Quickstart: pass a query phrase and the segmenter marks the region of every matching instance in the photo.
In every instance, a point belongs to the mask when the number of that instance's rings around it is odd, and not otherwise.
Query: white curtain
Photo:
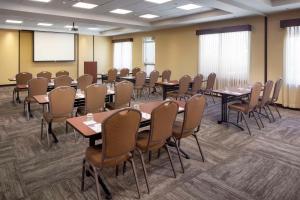
[[[283,72],[284,76],[283,97],[283,105],[288,107],[295,108],[300,108],[300,26],[295,26],[297,27],[288,27],[286,31],[285,41],[284,48],[284,68]]]
[[[214,34],[200,35],[199,44],[199,67],[198,71],[206,77],[212,72],[215,72],[217,76],[217,87],[220,88],[240,86],[248,84],[249,79],[250,57],[250,46],[251,32],[247,31],[242,31],[240,32],[235,32]]]
[[[155,42],[153,38],[151,37],[146,37],[148,38],[144,38],[143,59],[144,59],[145,70],[148,76],[155,68]]]
[[[127,68],[132,69],[132,42],[116,42],[118,43],[114,43],[114,51],[113,64],[114,68],[118,69],[119,70],[122,68]]]

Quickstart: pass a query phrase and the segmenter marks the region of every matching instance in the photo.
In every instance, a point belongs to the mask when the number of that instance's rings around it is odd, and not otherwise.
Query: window
[[[297,26],[293,27],[287,27],[286,32],[285,42],[284,61],[284,76],[285,82],[287,85],[294,86],[300,86],[300,58],[299,54],[300,50],[300,26]]]
[[[113,64],[114,68],[118,69],[119,70],[122,68],[127,68],[132,69],[132,42],[128,41],[129,42],[118,42],[114,43],[114,51]]]
[[[145,37],[147,38],[144,38],[143,56],[144,62],[145,70],[148,76],[155,68],[155,43],[154,38],[150,37]]]
[[[198,71],[206,77],[212,72],[215,72],[217,76],[217,84],[219,88],[229,87],[234,86],[240,86],[248,83],[249,78],[250,58],[250,45],[251,31],[240,31],[238,32],[230,32],[224,33],[206,34],[200,35],[199,44],[199,69]]]

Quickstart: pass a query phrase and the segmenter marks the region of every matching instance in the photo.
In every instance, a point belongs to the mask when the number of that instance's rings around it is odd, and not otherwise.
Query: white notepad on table
[[[151,115],[147,113],[143,112],[142,113],[142,118],[147,119],[145,120],[149,120],[151,117]]]

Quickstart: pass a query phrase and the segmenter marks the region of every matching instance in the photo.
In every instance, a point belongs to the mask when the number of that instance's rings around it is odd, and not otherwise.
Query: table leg
[[[221,101],[221,120],[218,121],[218,124],[221,124],[225,122],[226,123],[228,122],[227,115],[227,102],[228,104],[227,99],[227,95],[222,94]]]
[[[167,89],[165,85],[162,86],[163,92],[163,99],[164,101],[167,97]]]

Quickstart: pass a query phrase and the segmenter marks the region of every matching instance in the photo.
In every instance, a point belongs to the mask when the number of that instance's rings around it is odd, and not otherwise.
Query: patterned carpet
[[[141,187],[142,199],[170,199],[229,200],[239,199],[256,200],[270,199],[275,200],[300,200],[300,112],[286,109],[280,109],[283,118],[279,120],[277,114],[275,123],[269,123],[267,119],[263,119],[266,127],[260,131],[251,119],[251,126],[254,134],[250,137],[246,131],[241,131],[233,126],[220,125],[216,123],[220,115],[220,100],[215,104],[209,102],[198,137],[206,158],[206,162],[202,162],[195,140],[191,137],[182,141],[182,147],[192,158],[188,160],[183,159],[186,171],[182,175],[179,160],[173,148],[171,152],[177,174],[176,180],[173,176],[166,152],[162,151],[161,157],[157,160],[155,151],[150,165],[146,158],[146,163],[151,190],[151,195],[147,194],[140,161],[136,158],[137,171]],[[0,200],[18,199],[35,200],[85,199],[90,200],[96,200],[96,189],[92,178],[86,178],[86,192],[80,192],[81,164],[85,149],[88,145],[88,141],[82,138],[75,144],[72,132],[66,134],[64,125],[54,125],[54,132],[58,135],[59,144],[53,144],[51,149],[47,149],[46,140],[40,141],[41,106],[37,105],[32,106],[34,118],[27,121],[24,115],[22,104],[14,105],[11,98],[12,92],[12,87],[0,88]],[[113,193],[113,199],[138,199],[133,175],[129,166],[126,174],[115,177],[115,169],[105,170],[104,175]],[[232,121],[236,117],[232,113]],[[155,96],[151,99],[162,98]]]

